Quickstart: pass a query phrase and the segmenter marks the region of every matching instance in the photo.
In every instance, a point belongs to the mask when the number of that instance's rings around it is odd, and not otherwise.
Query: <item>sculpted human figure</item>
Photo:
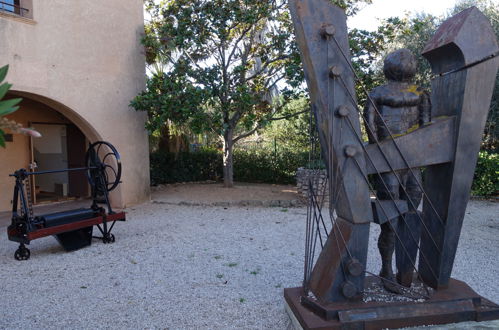
[[[405,134],[430,121],[430,114],[431,108],[428,94],[421,88],[412,83],[416,70],[416,58],[409,49],[400,49],[387,55],[384,61],[384,74],[388,82],[384,85],[378,87],[371,91],[370,96],[375,106],[369,100],[364,113],[367,123],[366,128],[370,143],[374,143]],[[415,213],[423,195],[417,181],[421,182],[421,170],[412,168],[412,173],[408,170],[401,170],[394,173],[383,173],[375,178],[376,195],[379,200],[404,200],[408,201],[409,212]],[[378,247],[381,255],[382,265],[380,276],[385,279],[383,283],[386,289],[392,292],[400,293],[392,268],[392,262],[395,246],[394,222],[403,220],[399,218],[381,224],[381,233],[378,240]]]

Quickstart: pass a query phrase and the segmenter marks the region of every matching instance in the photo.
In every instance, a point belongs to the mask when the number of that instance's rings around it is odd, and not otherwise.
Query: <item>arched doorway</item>
[[[21,168],[28,168],[32,170],[41,171],[66,168],[85,167],[85,154],[88,144],[101,139],[99,135],[78,113],[58,102],[40,95],[25,92],[13,91],[7,97],[22,97],[19,110],[7,117],[27,127],[33,127],[42,133],[42,137],[37,139],[19,135],[10,136],[5,149],[0,150],[0,189],[5,192],[0,199],[0,211],[4,211],[10,208],[12,196],[8,192],[12,191],[12,181],[7,175]],[[41,175],[31,177],[30,186],[32,200],[34,204],[40,204],[89,197],[90,191],[85,172],[73,172]]]

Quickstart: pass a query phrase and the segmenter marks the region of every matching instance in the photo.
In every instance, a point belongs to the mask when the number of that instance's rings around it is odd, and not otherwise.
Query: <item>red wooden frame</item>
[[[124,211],[116,213],[100,216],[93,218],[80,221],[73,223],[67,224],[46,228],[38,229],[27,234],[27,238],[29,241],[48,236],[58,234],[75,230],[96,225],[102,224],[103,222],[124,221],[126,220],[126,215]],[[16,237],[20,236],[18,232],[15,229],[8,232],[9,237],[13,236]]]

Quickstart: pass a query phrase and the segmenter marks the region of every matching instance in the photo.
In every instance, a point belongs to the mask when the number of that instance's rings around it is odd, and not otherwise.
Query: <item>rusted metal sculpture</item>
[[[450,277],[471,185],[481,139],[499,63],[498,56],[499,48],[490,24],[484,15],[473,6],[444,22],[424,50],[423,55],[430,62],[433,72],[431,102],[428,94],[409,82],[415,70],[411,56],[405,49],[389,55],[385,63],[385,70],[389,83],[376,89],[369,95],[365,113],[358,107],[354,88],[355,74],[350,59],[345,13],[327,0],[290,0],[289,4],[300,49],[329,180],[329,214],[325,215],[316,197],[312,193],[308,215],[303,288],[284,289],[286,301],[293,314],[304,328],[333,328],[348,327],[363,328],[396,327],[499,318],[499,307],[478,295],[465,284]],[[381,225],[380,249],[383,256],[383,268],[379,275],[366,269],[369,229],[371,221]],[[360,121],[364,122],[371,143],[366,144],[362,138]],[[395,248],[397,277],[391,269],[391,256]],[[421,167],[425,167],[425,181],[421,181]],[[417,210],[422,199],[422,211]]]
[[[379,142],[391,139],[392,135],[399,136],[406,134],[430,122],[431,113],[429,94],[411,82],[416,73],[417,62],[413,53],[407,49],[401,49],[388,54],[384,61],[384,73],[388,83],[375,89],[370,93],[364,114],[365,120],[365,126],[370,143],[375,144]],[[375,217],[381,228],[381,233],[378,240],[378,247],[381,255],[382,267],[380,274],[385,288],[393,293],[402,293],[399,287],[394,284],[396,280],[392,268],[392,258],[395,251],[397,228],[400,236],[404,230],[400,226],[407,224],[408,229],[419,241],[420,229],[418,218],[422,218],[417,209],[422,199],[421,180],[421,173],[419,169],[405,170],[386,172],[374,177],[375,182],[376,196],[379,201],[393,200],[399,205],[403,205],[408,211],[404,214],[405,220],[397,217],[398,221],[394,224],[388,219],[381,221]],[[410,260],[404,256],[409,255],[412,260],[416,257],[417,245],[405,243],[404,247],[400,246],[398,250],[397,265],[398,272],[397,279],[399,283],[410,287],[413,277]],[[407,249],[407,253],[403,253],[403,249]]]

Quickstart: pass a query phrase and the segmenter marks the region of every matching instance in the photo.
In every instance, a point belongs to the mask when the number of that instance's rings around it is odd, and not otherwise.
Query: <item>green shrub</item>
[[[296,169],[307,164],[309,153],[303,152],[276,151],[268,149],[251,150],[237,149],[234,152],[234,180],[244,182],[276,183],[285,184],[295,184]],[[223,180],[222,153],[217,150],[202,150],[195,152],[183,152],[178,154],[158,151],[151,154],[151,184],[155,185],[167,183],[215,180]]]
[[[244,182],[288,184],[296,184],[295,177],[297,168],[308,165],[308,152],[295,152],[287,150],[280,150],[276,151],[268,148],[254,149],[235,149],[234,154],[234,180]],[[166,152],[156,152],[151,154],[151,184],[155,185],[167,183],[215,180],[220,182],[223,178],[222,155],[221,151],[213,149],[207,149],[195,152],[183,152],[178,154]],[[472,189],[472,194],[476,196],[491,196],[499,194],[499,154],[480,152],[475,173]]]
[[[167,183],[184,182],[212,180],[219,180],[222,176],[222,153],[216,150],[203,150],[196,152],[183,152],[179,153],[161,152],[161,151],[152,153],[150,162],[151,176],[151,184],[155,185]]]
[[[308,152],[295,152],[284,150],[275,151],[270,149],[252,149],[248,150],[240,149],[236,149],[234,153],[234,181],[251,182],[293,184],[296,182],[295,177],[297,168],[305,165],[308,160]]]
[[[492,196],[497,196],[499,193],[499,154],[490,153],[483,151],[479,153],[479,154],[472,187],[472,194],[478,196],[483,196],[487,197]]]

